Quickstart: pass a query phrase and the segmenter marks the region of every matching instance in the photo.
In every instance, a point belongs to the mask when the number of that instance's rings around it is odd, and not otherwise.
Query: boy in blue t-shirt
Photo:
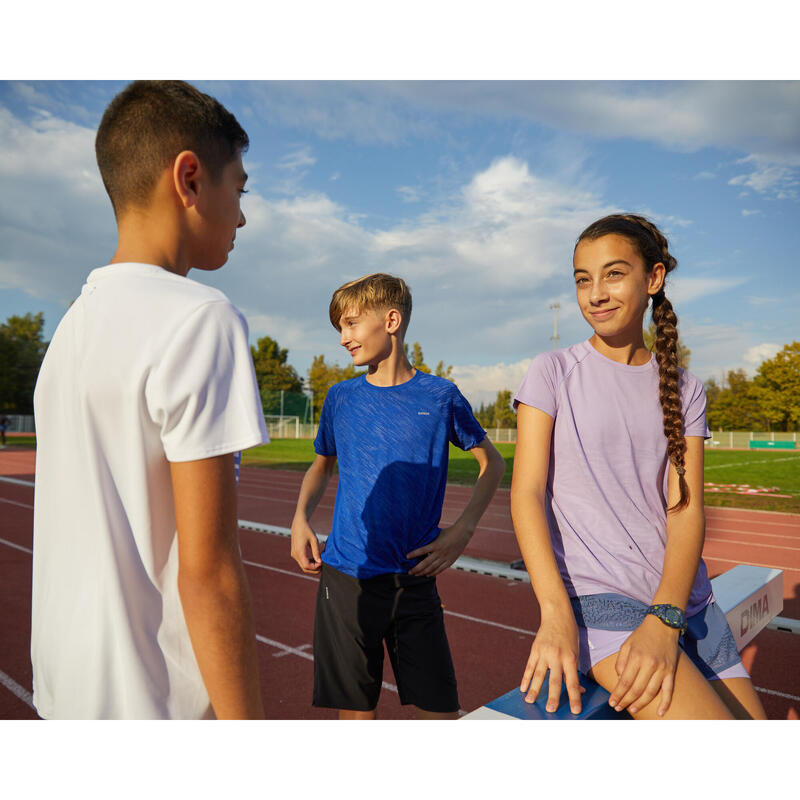
[[[335,291],[330,306],[330,319],[356,366],[367,366],[367,374],[332,386],[325,399],[315,444],[316,457],[302,483],[292,527],[292,555],[304,572],[320,575],[314,630],[314,706],[339,709],[339,719],[373,719],[382,681],[384,639],[392,662],[401,702],[415,704],[418,718],[456,718],[459,707],[455,677],[434,576],[451,566],[464,549],[502,478],[506,463],[488,439],[459,390],[451,381],[413,369],[406,355],[403,341],[411,313],[411,293],[403,280],[380,272],[346,284]],[[457,521],[448,528],[438,528],[447,477],[449,442],[473,453],[481,469],[471,499]],[[309,520],[326,487],[338,458],[339,476],[332,530],[323,552]]]

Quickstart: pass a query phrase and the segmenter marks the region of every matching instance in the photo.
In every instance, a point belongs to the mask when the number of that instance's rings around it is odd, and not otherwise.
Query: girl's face
[[[617,234],[608,234],[597,239],[581,241],[576,247],[573,260],[577,299],[582,313],[597,335],[604,338],[635,337],[641,336],[644,315],[650,296],[657,293],[663,283],[665,272],[664,265],[659,262],[653,268],[650,274],[646,274],[643,260],[636,246],[625,237]]]

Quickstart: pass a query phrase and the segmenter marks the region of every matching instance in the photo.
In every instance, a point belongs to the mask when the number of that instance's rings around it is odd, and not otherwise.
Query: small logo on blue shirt
[[[418,415],[430,415],[430,412],[424,411],[420,411],[419,410]]]

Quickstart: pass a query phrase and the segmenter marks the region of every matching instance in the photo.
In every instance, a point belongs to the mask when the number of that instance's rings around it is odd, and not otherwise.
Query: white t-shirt
[[[188,635],[177,587],[178,552],[169,462],[190,461],[238,451],[268,441],[249,348],[246,322],[223,293],[151,264],[123,263],[95,269],[54,333],[40,372],[34,396],[37,443],[33,560],[32,641],[34,704],[44,718],[205,718],[213,714]]]

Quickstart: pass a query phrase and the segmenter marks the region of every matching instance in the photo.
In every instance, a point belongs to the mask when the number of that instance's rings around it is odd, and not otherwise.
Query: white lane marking
[[[749,537],[753,537],[768,538],[772,539],[776,538],[787,539],[795,542],[800,541],[800,526],[798,529],[798,533],[793,535],[778,534],[766,532],[756,532],[749,530],[722,528],[713,528],[709,529],[707,525],[706,532],[706,540],[716,540],[716,534],[734,534],[745,535]]]
[[[744,466],[753,464],[774,463],[780,461],[791,461],[800,459],[800,456],[788,456],[790,457],[770,458],[763,460],[754,460],[750,461],[734,462],[726,464],[707,466],[705,466],[705,470],[719,469]]]
[[[796,551],[800,551],[800,547],[793,547],[786,545],[774,545],[758,542],[745,541],[723,538],[715,538],[711,540],[712,543],[727,544],[736,544],[760,548],[766,548],[782,550]]]
[[[464,619],[469,621],[481,623],[511,631],[533,636],[535,636],[537,632],[486,620],[456,612],[450,611],[445,608],[444,610],[444,614]]]
[[[0,498],[0,502],[2,502],[22,507],[25,508],[32,509],[35,507],[32,505],[23,503],[5,498]]]
[[[795,572],[799,571],[797,567],[789,567],[781,565],[766,564],[754,562],[748,562],[748,565],[752,566],[765,567],[772,569],[777,569],[785,571]],[[741,559],[738,560],[721,558],[714,556],[709,556],[704,553],[702,557],[705,562],[711,561],[715,561],[737,565],[743,564]]]
[[[754,686],[755,690],[763,693],[797,701],[800,701],[800,696],[796,696],[791,694],[785,693],[756,686]]]
[[[0,684],[25,703],[31,708],[35,710],[32,699],[32,694],[11,678],[11,677],[0,671]]]
[[[273,654],[273,658],[281,658],[290,655],[294,654],[287,651],[282,650]],[[312,644],[304,644],[295,649],[298,651],[304,651],[308,650],[312,648]]]
[[[318,578],[311,576],[259,563],[247,560],[243,560],[243,564],[287,575],[312,581],[317,582]]]
[[[4,544],[8,546],[22,551],[31,554],[34,552],[30,549],[12,542],[8,541],[4,539],[0,539],[0,544]]]
[[[281,650],[285,654],[290,654],[298,656],[308,660],[313,661],[313,655],[304,651],[303,649],[291,647],[282,643],[267,638],[260,635],[256,635],[256,639],[263,643]],[[390,691],[397,692],[397,686],[383,680],[382,687]],[[303,645],[304,648],[311,647],[308,645]]]
[[[34,482],[25,480],[19,479],[10,478],[5,476],[0,476],[0,482],[3,482],[18,485],[33,487],[35,486]]]

